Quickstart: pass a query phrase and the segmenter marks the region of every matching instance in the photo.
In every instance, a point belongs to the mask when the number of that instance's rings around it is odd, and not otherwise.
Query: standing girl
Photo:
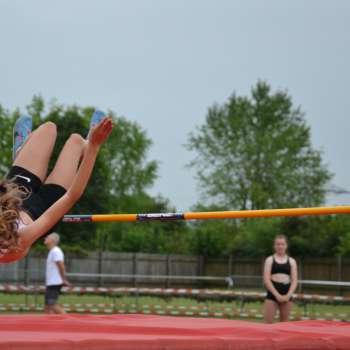
[[[265,286],[267,289],[266,299],[264,305],[264,318],[266,323],[272,323],[277,310],[279,311],[279,317],[281,322],[288,321],[292,305],[291,298],[297,287],[297,265],[295,259],[287,255],[287,251],[288,245],[286,236],[282,235],[277,235],[274,240],[274,254],[265,260],[263,277]]]

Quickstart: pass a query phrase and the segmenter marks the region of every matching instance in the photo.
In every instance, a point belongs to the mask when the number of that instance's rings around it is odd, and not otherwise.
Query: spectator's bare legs
[[[51,309],[51,305],[45,305],[44,313],[45,312],[47,314],[53,314],[52,310]]]
[[[44,181],[47,175],[47,171],[50,158],[55,144],[57,133],[55,124],[51,122],[46,122],[34,131],[32,133],[24,145],[19,151],[13,165],[22,167],[31,172],[37,176],[43,181]]]
[[[65,310],[64,309],[61,305],[57,304],[53,304],[55,305],[46,305],[45,308],[45,313],[48,314],[65,314]]]
[[[273,322],[278,306],[276,302],[267,299],[264,303],[264,319],[266,323],[273,323]]]
[[[291,312],[292,304],[292,302],[287,302],[285,303],[281,303],[279,306],[280,316],[280,320],[281,322],[285,322],[289,321],[289,317]]]
[[[65,313],[64,309],[61,305],[57,304],[53,305],[51,307],[54,313],[57,314],[63,314]]]
[[[45,183],[50,183],[57,184],[63,187],[67,190],[71,185],[76,175],[81,157],[83,156],[86,145],[86,140],[82,138],[79,134],[72,134],[66,142],[58,158],[54,168],[48,177]]]
[[[45,305],[45,309],[44,310],[46,314],[53,314],[54,313],[52,309],[51,305]]]
[[[54,168],[47,178],[45,182],[49,184],[51,183],[59,185],[63,187],[68,190],[72,183],[76,175],[79,165],[81,159],[84,153],[86,145],[86,140],[82,138],[79,134],[72,134],[66,142],[57,160]],[[57,303],[53,305],[46,305],[45,309],[45,313],[50,314],[64,314],[65,312],[63,307]]]

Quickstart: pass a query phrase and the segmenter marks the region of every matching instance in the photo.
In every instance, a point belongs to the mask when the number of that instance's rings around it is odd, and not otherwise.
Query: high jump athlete
[[[107,139],[113,128],[112,120],[100,111],[95,111],[90,123],[90,130],[86,140],[78,134],[72,134],[66,142],[51,173],[47,175],[49,162],[54,146],[57,133],[55,124],[48,121],[31,133],[32,121],[31,116],[23,116],[17,120],[14,130],[14,162],[6,178],[0,182],[0,263],[7,263],[17,261],[25,256],[34,242],[44,235],[51,232],[54,227],[82,196],[90,178],[98,154],[101,146]]]

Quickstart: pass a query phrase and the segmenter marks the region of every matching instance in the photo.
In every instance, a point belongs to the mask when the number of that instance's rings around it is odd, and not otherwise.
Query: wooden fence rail
[[[84,258],[74,255],[66,254],[67,272],[77,275],[70,278],[74,284],[99,286],[108,285],[180,287],[226,287],[225,277],[233,274],[236,288],[262,288],[262,266],[264,258],[244,258],[235,256],[218,258],[211,258],[199,256],[165,255],[155,254],[106,252],[102,253],[93,252]],[[305,280],[338,281],[350,282],[350,258],[317,258],[307,257],[298,260],[299,278]],[[25,259],[13,264],[0,264],[0,283],[44,283],[46,255],[32,253]],[[307,291],[318,292],[346,293],[350,291],[350,287],[338,286],[305,286],[300,286],[299,292]],[[150,279],[131,277],[113,279],[101,277],[100,274],[164,276],[164,278]],[[220,280],[198,280],[190,276],[211,276],[224,277]],[[166,276],[186,276],[186,278],[175,279]],[[86,274],[94,274],[90,277],[86,277]]]

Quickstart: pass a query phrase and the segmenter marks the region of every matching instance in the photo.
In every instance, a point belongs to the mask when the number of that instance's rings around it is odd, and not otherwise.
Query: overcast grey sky
[[[211,0],[61,0],[57,1],[39,0],[0,0],[0,102],[5,108],[23,107],[28,104],[33,94],[41,93],[46,100],[56,97],[60,103],[98,106],[103,109],[110,109],[140,123],[155,143],[149,156],[160,161],[160,176],[151,192],[164,194],[180,210],[189,209],[199,198],[193,171],[184,168],[191,156],[183,147],[189,132],[204,121],[207,108],[215,102],[223,103],[234,90],[239,94],[247,94],[258,79],[265,79],[275,88],[288,89],[296,105],[301,106],[312,129],[313,144],[324,151],[325,159],[335,176],[334,184],[350,189],[350,160],[348,155],[350,147],[349,91],[350,83],[350,1],[292,0],[287,1],[275,0]],[[350,203],[350,195],[329,199],[330,203]]]

